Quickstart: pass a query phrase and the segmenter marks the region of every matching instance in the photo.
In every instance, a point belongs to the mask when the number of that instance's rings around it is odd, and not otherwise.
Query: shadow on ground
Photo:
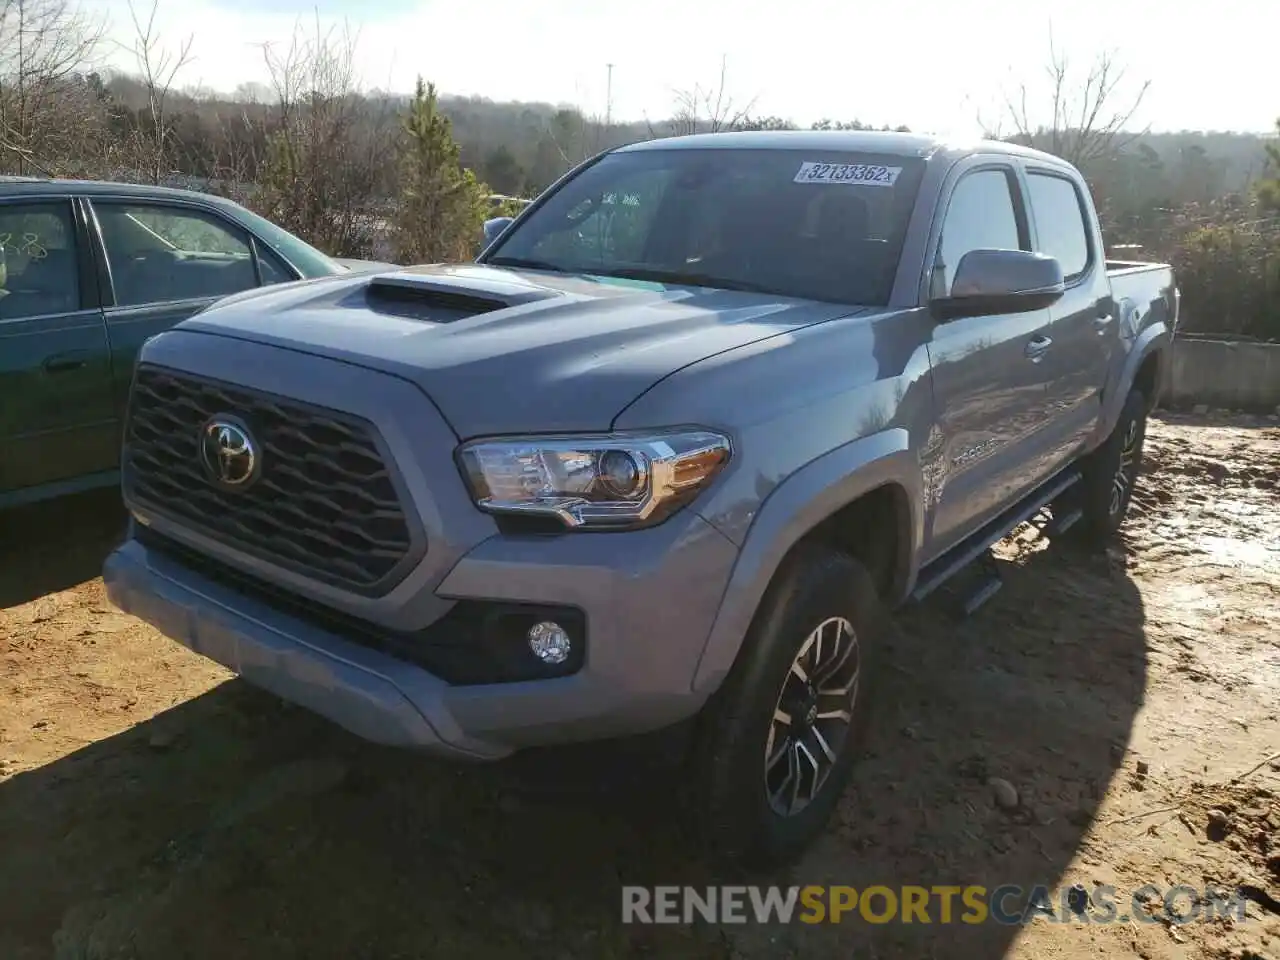
[[[366,746],[326,723],[233,681],[120,734],[0,784],[0,954],[14,958],[245,958],[381,958],[840,957],[999,959],[1009,948],[1017,927],[950,925],[871,925],[853,915],[837,927],[625,927],[620,924],[621,885],[735,883],[703,862],[674,824],[674,773],[660,767],[609,768],[605,792],[582,789],[559,762],[489,767],[456,766]],[[959,623],[941,603],[904,615],[887,658],[871,752],[830,833],[802,864],[757,882],[786,884],[1053,886],[1076,853],[1124,750],[1144,686],[1143,607],[1120,557],[1084,557],[1057,548],[1006,561],[1007,587],[978,617]],[[82,580],[95,571],[113,536],[77,538],[70,527],[40,546],[34,570],[4,570],[6,604]],[[988,776],[1004,777],[1019,790],[1022,805],[1009,813],[992,804]]]
[[[1061,546],[1034,552],[1002,548],[1005,589],[968,621],[949,616],[942,600],[899,616],[897,643],[880,687],[871,752],[841,808],[841,822],[791,876],[792,883],[867,886],[982,885],[989,892],[1010,884],[1024,893],[1007,895],[1004,911],[1018,915],[1032,887],[1047,886],[1057,909],[1063,872],[1080,851],[1101,801],[1120,766],[1143,695],[1147,669],[1142,599],[1125,570],[1126,555],[1119,545],[1108,555],[1086,555]],[[851,915],[841,925],[768,931],[778,947],[804,957],[956,958],[992,960],[1005,956],[1020,926],[995,922],[942,924],[936,899],[930,905],[931,924],[873,924]],[[1018,792],[1019,806],[1007,811],[994,802],[991,777],[1007,780]]]
[[[104,557],[124,535],[127,516],[118,492],[114,489],[46,502],[17,510],[0,510],[0,610],[69,588],[100,575]]]

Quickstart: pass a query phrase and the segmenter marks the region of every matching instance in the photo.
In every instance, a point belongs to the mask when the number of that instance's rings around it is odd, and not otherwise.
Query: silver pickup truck
[[[304,281],[233,296],[145,344],[132,388],[122,462],[131,536],[105,564],[110,599],[192,649],[371,740],[466,758],[499,759],[524,748],[691,728],[687,784],[710,847],[733,860],[776,863],[794,857],[823,829],[854,764],[888,609],[931,593],[1023,521],[1044,516],[1047,533],[1099,544],[1122,523],[1139,468],[1146,420],[1166,375],[1179,298],[1167,265],[1107,264],[1094,208],[1079,172],[1055,157],[1000,143],[954,146],[923,136],[859,132],[729,133],[653,141],[610,150],[573,170],[512,221],[494,221],[478,262]],[[969,607],[993,592],[980,580]]]

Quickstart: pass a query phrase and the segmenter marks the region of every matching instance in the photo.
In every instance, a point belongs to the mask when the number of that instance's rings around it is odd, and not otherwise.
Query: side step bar
[[[1042,535],[1051,538],[1060,536],[1082,519],[1083,511],[1078,507],[1060,517],[1054,517],[1052,521],[1041,530]]]
[[[983,605],[995,595],[1003,587],[1003,579],[999,565],[992,551],[988,548],[975,563],[985,576],[977,587],[964,600],[962,604],[962,611],[965,616],[971,616]]]
[[[910,599],[919,602],[975,562],[985,557],[990,562],[989,577],[964,603],[964,612],[969,615],[994,595],[1001,586],[999,572],[989,551],[992,546],[1005,537],[1021,523],[1028,521],[1081,479],[1080,471],[1073,466],[998,516],[961,544],[941,556],[922,570]],[[1074,510],[1042,527],[1042,534],[1051,536],[1060,534],[1080,519],[1081,511]]]

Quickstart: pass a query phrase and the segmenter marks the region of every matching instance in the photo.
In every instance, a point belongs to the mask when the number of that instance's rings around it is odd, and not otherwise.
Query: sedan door
[[[138,351],[145,340],[176,325],[222,297],[265,284],[295,279],[294,273],[239,226],[213,211],[197,205],[171,201],[96,197],[91,200],[92,220],[101,243],[100,270],[103,288],[109,292],[105,312],[116,376],[115,387],[119,409],[124,410]]]
[[[1042,309],[1013,314],[972,316],[937,323],[929,347],[936,413],[936,433],[929,447],[934,461],[926,466],[935,485],[925,562],[949,549],[1032,489],[1043,478],[1044,468],[1036,462],[1036,436],[1047,418],[1047,355],[1051,347],[1049,311]],[[1029,227],[1017,174],[1008,161],[976,158],[964,165],[943,203],[945,211],[933,261],[930,297],[947,296],[960,259],[972,249],[1031,249]]]
[[[53,198],[0,199],[0,498],[13,502],[52,484],[65,484],[68,490],[111,482],[118,461],[119,424],[113,399],[110,352],[88,249],[86,225],[71,197]]]

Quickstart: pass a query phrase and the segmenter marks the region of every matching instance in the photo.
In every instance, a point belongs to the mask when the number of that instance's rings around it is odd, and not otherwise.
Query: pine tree
[[[396,254],[399,262],[407,264],[463,261],[472,258],[481,239],[487,189],[460,161],[459,147],[453,137],[450,120],[439,111],[436,88],[419,78],[413,99],[404,118],[399,156],[402,190],[398,211],[394,219]]]

